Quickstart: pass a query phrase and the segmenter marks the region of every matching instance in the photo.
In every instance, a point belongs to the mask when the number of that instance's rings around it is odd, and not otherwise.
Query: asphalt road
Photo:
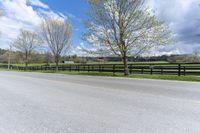
[[[54,74],[28,73],[8,72],[0,72],[0,133],[200,133],[200,83],[151,80],[131,79],[100,77],[78,76],[74,76]]]

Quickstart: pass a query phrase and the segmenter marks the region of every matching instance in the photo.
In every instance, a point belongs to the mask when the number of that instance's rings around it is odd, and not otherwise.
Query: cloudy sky
[[[0,19],[0,29],[1,33],[0,40],[0,48],[8,48],[8,44],[17,37],[20,29],[23,28],[30,30],[37,30],[37,26],[40,24],[42,16],[47,16],[49,15],[62,18],[67,19],[72,23],[73,27],[73,35],[72,42],[78,47],[81,45],[85,44],[81,39],[81,35],[84,29],[82,22],[85,18],[85,13],[88,7],[86,0],[0,0],[0,8],[4,10],[4,15]],[[200,36],[197,35],[200,34],[200,0],[148,0],[148,5],[159,19],[166,22],[170,27],[176,37],[174,44],[159,50],[154,54],[178,54],[191,53],[198,50],[198,48],[200,52]]]

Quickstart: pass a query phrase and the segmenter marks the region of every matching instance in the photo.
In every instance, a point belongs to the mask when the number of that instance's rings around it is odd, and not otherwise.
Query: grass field
[[[128,76],[124,76],[123,73],[115,73],[113,76],[113,73],[101,72],[103,73],[95,72],[84,72],[70,71],[72,72],[66,71],[57,71],[59,72],[51,71],[33,71],[36,72],[44,73],[61,74],[77,75],[81,75],[96,76],[102,76],[115,77],[132,78],[149,79],[153,79],[168,80],[185,81],[187,81],[200,82],[200,76],[183,76],[167,75],[158,75],[142,74],[133,74]],[[6,69],[0,69],[0,71],[9,71]],[[16,70],[12,70],[10,71],[14,71]]]
[[[111,73],[101,73],[89,72],[91,73],[85,72],[79,72],[81,73],[75,72],[71,72],[66,71],[62,72],[57,72],[63,74],[82,75],[97,76],[102,76],[117,77],[132,78],[137,78],[152,79],[170,80],[188,81],[200,82],[200,77],[194,76],[183,76],[167,75],[157,75],[141,74],[133,74],[128,76],[128,77],[123,75],[122,73],[117,73],[114,75]]]
[[[166,75],[161,75],[153,74],[155,75],[145,74],[132,74],[125,78],[139,78],[154,79],[171,80],[188,81],[193,81],[200,82],[200,77],[198,76],[184,76]],[[120,77],[124,77],[123,73],[115,73],[113,76],[113,73],[105,72],[84,72],[70,71],[72,72],[66,71],[60,71],[56,73],[64,74],[81,75],[99,76],[105,76]],[[147,65],[153,63],[151,64],[168,63],[166,62],[158,61],[160,62],[128,62],[130,63],[139,64],[143,65],[141,64]],[[88,62],[88,64],[122,64],[122,62],[107,62],[103,63],[95,62]],[[51,71],[47,70],[48,71],[34,71],[36,72],[51,73],[55,73],[55,71]],[[46,64],[29,64],[29,66],[39,66],[44,65]],[[24,66],[24,64],[14,64],[12,65],[19,66]],[[1,71],[4,70],[4,71],[7,69],[0,69]],[[194,65],[189,65],[192,66],[196,66]],[[196,71],[200,71],[198,70],[193,70]],[[56,64],[52,64],[50,65],[54,65]],[[2,64],[0,64],[0,65],[4,65]],[[176,69],[175,71],[177,71]]]
[[[121,73],[117,73],[113,75],[112,73],[102,72],[103,73],[95,72],[82,72],[70,71],[72,72],[66,71],[57,71],[59,72],[51,71],[33,71],[36,72],[47,73],[58,74],[62,74],[75,75],[79,75],[96,76],[101,76],[114,77],[131,78],[147,79],[151,79],[168,80],[185,81],[200,82],[200,77],[196,76],[183,76],[167,75],[158,75],[142,74],[134,74],[127,76],[125,76]]]
[[[150,61],[152,62],[147,61],[145,62],[127,62],[130,64],[148,64],[153,63],[151,64],[156,64],[159,63],[157,64],[162,63],[167,63],[169,62],[161,61]],[[87,64],[123,64],[123,62],[87,62]]]

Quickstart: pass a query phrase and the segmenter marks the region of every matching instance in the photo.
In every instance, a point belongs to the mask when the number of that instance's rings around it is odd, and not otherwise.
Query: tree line
[[[130,56],[127,58],[128,62],[159,62],[164,61],[162,62],[177,63],[200,63],[200,57],[198,54],[194,53],[193,54],[177,55],[168,55],[144,57],[140,56],[134,57],[135,56]],[[118,63],[121,62],[121,58],[117,56],[96,57],[87,56],[69,55],[68,55],[62,55],[60,59],[63,65],[64,63],[64,61],[71,61],[75,63],[82,64],[89,64],[94,62],[97,63],[105,63],[114,62]],[[9,52],[10,54],[10,59],[12,64],[24,64],[25,60],[24,54],[22,52],[16,51],[11,51],[3,49],[0,49],[0,63],[7,64],[9,60]],[[50,65],[53,63],[54,63],[54,59],[51,53],[47,51],[48,52],[41,53],[37,52],[33,52],[30,56],[30,58],[29,63],[33,64],[37,64]]]

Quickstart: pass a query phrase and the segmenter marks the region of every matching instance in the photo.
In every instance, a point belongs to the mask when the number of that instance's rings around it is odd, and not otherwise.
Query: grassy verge
[[[200,82],[200,77],[196,76],[181,76],[179,77],[180,76],[170,75],[157,75],[141,74],[133,74],[128,76],[128,77],[123,75],[122,73],[116,73],[114,76],[113,73],[109,73],[103,72],[104,73],[94,72],[77,72],[61,71],[57,72],[53,71],[43,71],[43,73],[57,73],[62,74],[77,75],[81,75],[96,76],[100,76],[117,77],[132,78],[149,79],[153,79],[168,80],[185,81],[187,81]]]
[[[168,75],[132,75],[129,77],[134,78],[139,78],[154,79],[169,80],[185,81],[187,81],[200,82],[200,77],[194,76],[182,76],[178,77],[180,76]]]
[[[77,75],[82,75],[95,76],[99,76],[116,77],[132,78],[147,79],[151,79],[168,80],[185,81],[200,82],[200,77],[196,76],[182,76],[178,77],[180,76],[170,75],[157,75],[141,74],[132,74],[128,76],[125,76],[121,73],[116,73],[114,76],[113,73],[103,72],[102,73],[96,72],[84,72],[70,71],[72,72],[66,71],[57,71],[59,72],[51,71],[34,71],[34,72],[51,73],[60,74]],[[5,71],[8,69],[0,69],[0,71]],[[13,69],[12,71],[14,71]]]

